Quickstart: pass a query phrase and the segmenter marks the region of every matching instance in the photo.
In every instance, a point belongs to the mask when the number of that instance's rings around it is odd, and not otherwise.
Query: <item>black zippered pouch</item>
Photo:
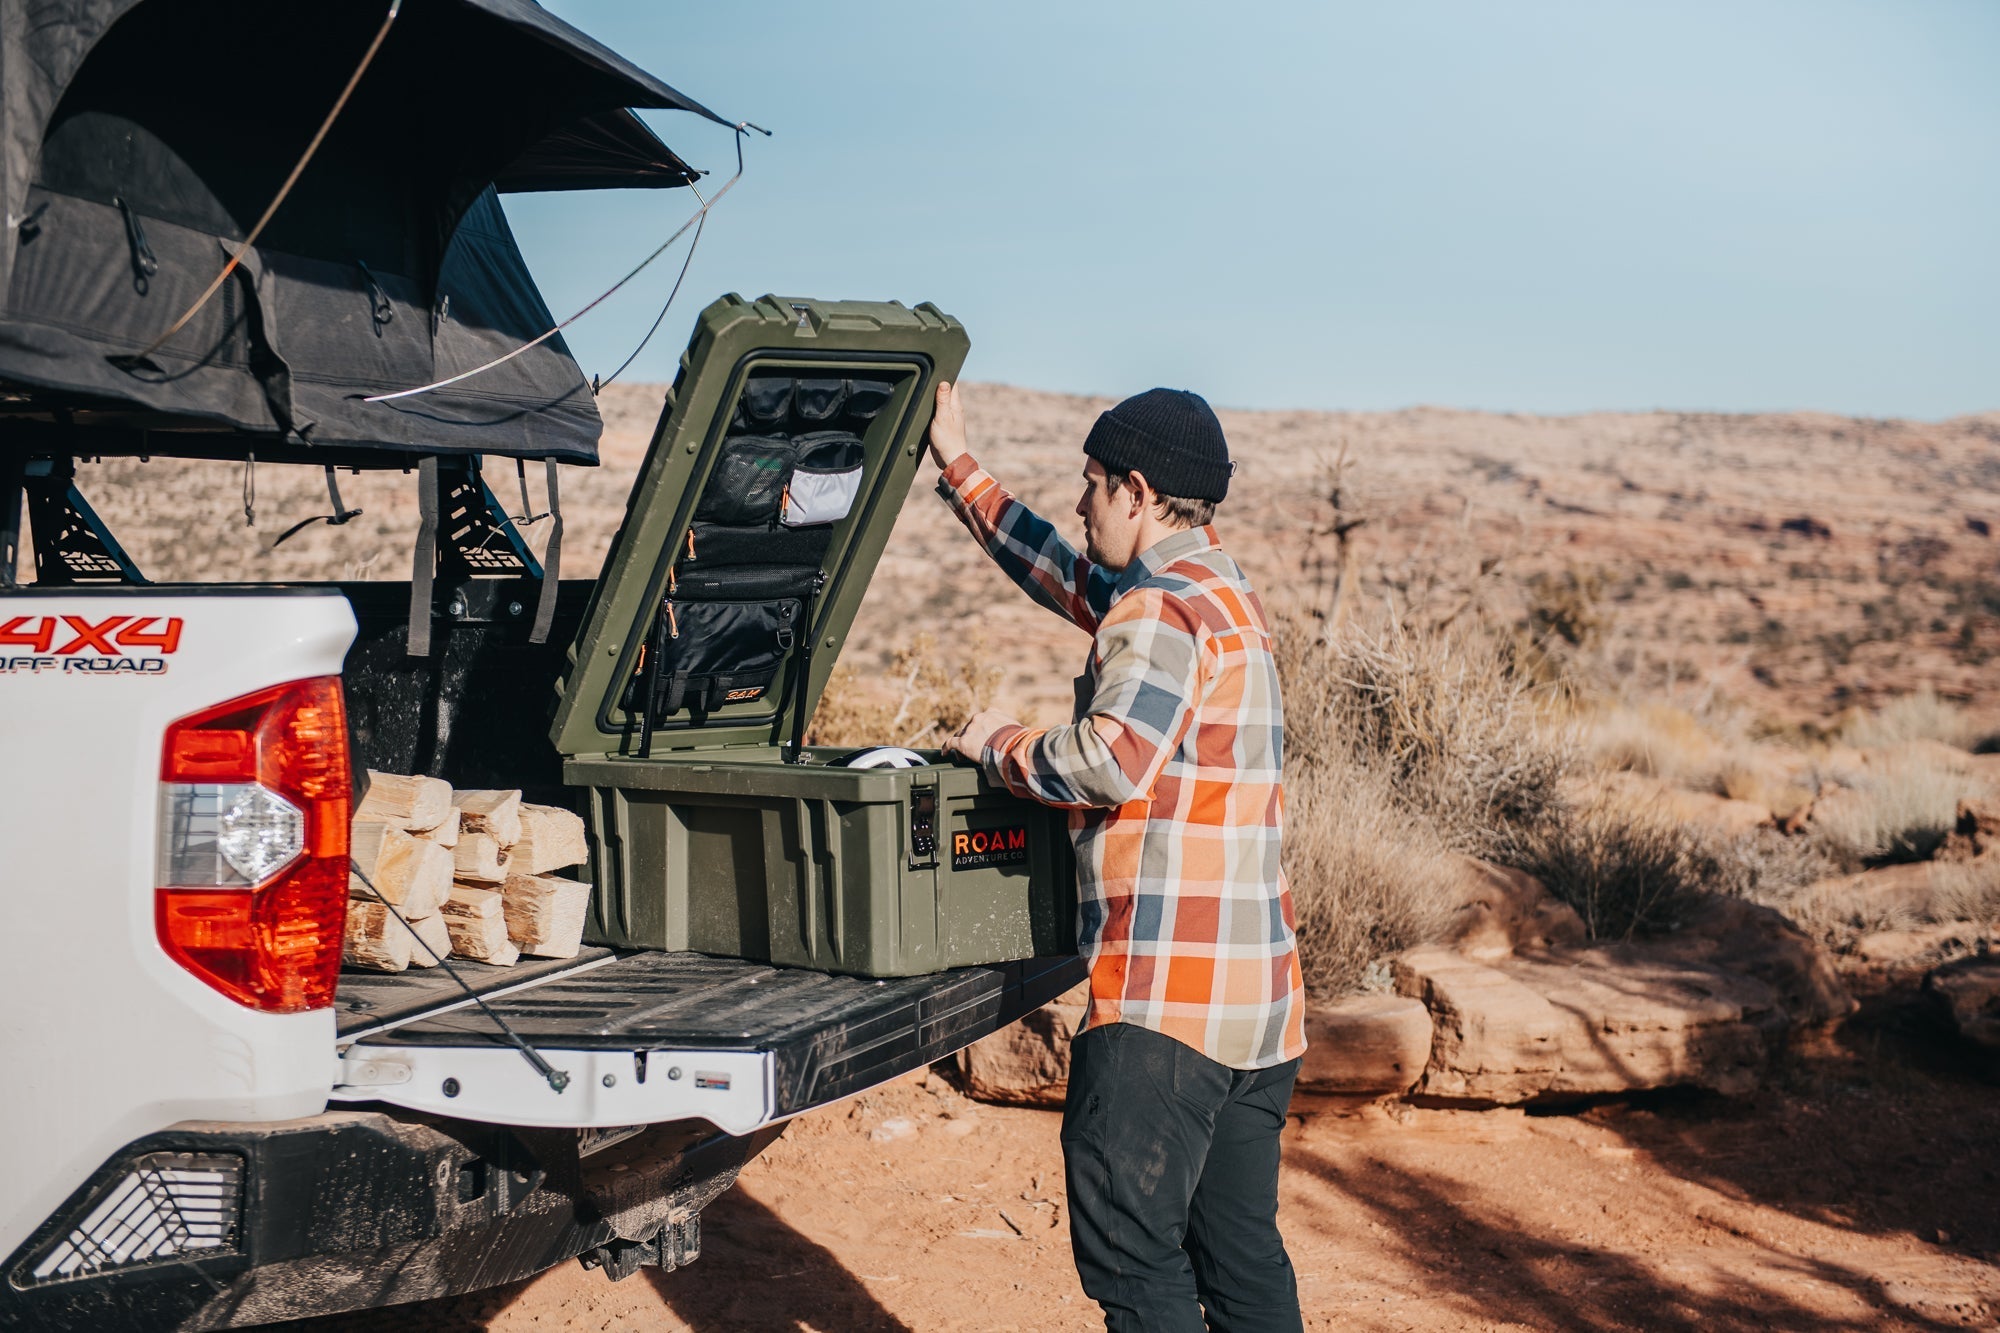
[[[683,537],[676,565],[683,578],[690,572],[751,565],[782,564],[806,566],[808,574],[825,560],[830,548],[833,529],[830,524],[796,529],[775,524],[750,527],[696,522]]]
[[[776,683],[785,657],[794,647],[819,576],[816,568],[788,566],[747,566],[676,574],[673,588],[663,602],[639,673],[626,692],[625,707],[639,712],[646,680],[654,680],[652,716],[668,716],[685,708],[704,713],[726,704],[760,699]]]

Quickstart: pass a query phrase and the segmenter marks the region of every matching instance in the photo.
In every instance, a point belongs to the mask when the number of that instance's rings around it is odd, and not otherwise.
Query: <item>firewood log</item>
[[[525,955],[560,958],[577,954],[592,887],[587,883],[551,876],[509,875],[503,890],[505,917],[509,936]]]
[[[355,811],[356,818],[377,820],[408,831],[421,831],[435,828],[444,821],[452,805],[450,785],[441,779],[385,773],[369,770],[369,790]]]
[[[416,944],[415,937],[382,903],[368,900],[350,900],[346,921],[343,955],[344,963],[379,971],[400,972],[409,968]]]
[[[471,790],[455,792],[451,800],[460,813],[463,831],[490,833],[502,848],[510,847],[521,837],[521,794],[518,789],[501,790]]]
[[[553,807],[525,804],[521,808],[521,837],[509,850],[511,872],[531,876],[580,865],[588,860],[589,852],[582,819],[571,812]]]
[[[434,914],[441,899],[449,892],[453,867],[453,851],[376,820],[357,820],[352,829],[350,854],[360,874],[349,873],[350,895],[362,899],[375,898],[360,876],[365,875],[380,897],[398,906],[405,916],[414,918]]]
[[[453,946],[446,917],[439,913],[410,920],[407,926],[416,938],[411,955],[411,965],[415,967],[429,967],[439,965],[452,951]]]
[[[458,845],[452,850],[455,878],[460,881],[498,885],[505,883],[510,855],[502,850],[492,833],[470,832],[461,835]]]
[[[518,950],[508,938],[502,891],[457,884],[441,906],[440,917],[448,929],[453,953],[457,956],[499,965],[510,965],[519,958]]]
[[[454,806],[442,822],[434,828],[423,832],[417,835],[442,847],[449,848],[455,847],[461,835],[461,819],[459,810]]]

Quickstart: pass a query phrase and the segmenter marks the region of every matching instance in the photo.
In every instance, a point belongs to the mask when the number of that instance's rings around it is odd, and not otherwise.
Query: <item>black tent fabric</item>
[[[481,364],[544,332],[554,321],[526,272],[495,191],[684,186],[697,174],[652,134],[630,108],[672,108],[721,119],[526,0],[405,0],[387,38],[325,142],[238,271],[190,324],[142,361],[133,361],[212,281],[275,195],[382,24],[388,0],[0,0],[0,294],[0,444],[87,454],[140,451],[403,465],[414,454],[480,453],[594,463],[600,424],[584,378],[559,338],[445,391],[372,405],[367,396],[432,382]]]

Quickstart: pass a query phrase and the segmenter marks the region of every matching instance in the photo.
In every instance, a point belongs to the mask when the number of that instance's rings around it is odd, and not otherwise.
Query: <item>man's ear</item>
[[[1125,489],[1130,493],[1131,514],[1136,518],[1150,503],[1150,484],[1141,471],[1133,470],[1127,474],[1128,478]]]

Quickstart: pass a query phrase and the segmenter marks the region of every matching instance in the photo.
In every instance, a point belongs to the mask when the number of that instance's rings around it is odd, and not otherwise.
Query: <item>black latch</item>
[[[909,808],[909,869],[933,868],[937,865],[936,836],[938,805],[938,789],[933,785],[912,785]]]

